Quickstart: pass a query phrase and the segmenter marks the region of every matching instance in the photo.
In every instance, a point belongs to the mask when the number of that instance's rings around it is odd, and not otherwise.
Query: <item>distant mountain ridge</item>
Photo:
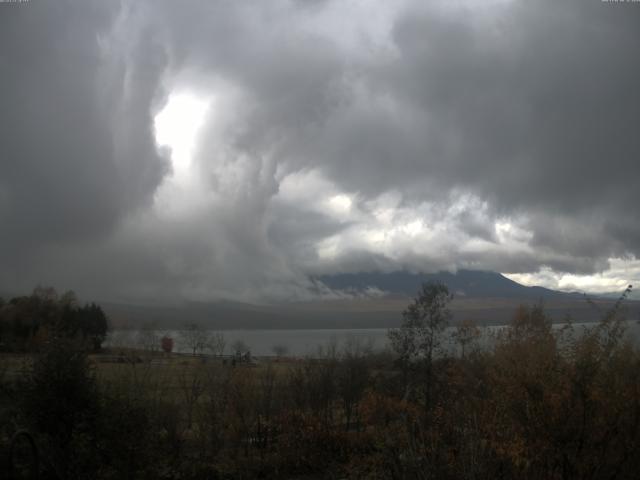
[[[417,292],[423,282],[438,281],[445,283],[455,296],[451,306],[453,321],[471,320],[480,325],[503,325],[509,322],[519,305],[530,304],[543,300],[545,311],[556,321],[563,321],[569,315],[578,322],[598,321],[616,303],[614,298],[591,297],[592,303],[586,301],[583,294],[559,292],[541,287],[526,287],[496,272],[460,270],[456,273],[413,274],[407,272],[328,275],[314,278],[334,290],[355,294],[340,296],[335,299],[320,299],[303,302],[288,302],[266,305],[260,305],[228,301],[208,302],[185,302],[172,306],[142,306],[107,303],[102,305],[116,328],[151,325],[155,328],[178,329],[191,322],[214,329],[279,329],[382,328],[397,327],[400,323],[403,311]],[[629,319],[640,319],[640,302],[627,301]],[[365,293],[372,288],[382,290],[387,295],[372,295]]]
[[[556,298],[570,296],[574,297],[580,294],[559,292],[539,286],[528,287],[511,280],[499,273],[487,271],[465,270],[459,270],[455,273],[443,272],[427,274],[415,274],[404,271],[400,271],[389,273],[355,273],[320,276],[316,279],[333,289],[337,290],[363,292],[372,288],[378,289],[389,294],[396,295],[414,296],[422,283],[432,281],[443,282],[456,297],[484,298],[491,297],[532,299],[543,298]]]

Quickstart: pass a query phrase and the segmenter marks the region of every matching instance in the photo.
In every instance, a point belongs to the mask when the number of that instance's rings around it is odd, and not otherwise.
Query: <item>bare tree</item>
[[[289,350],[287,346],[283,344],[277,344],[272,346],[272,352],[278,357],[282,357],[288,354]]]
[[[369,371],[368,358],[372,351],[372,344],[371,339],[364,341],[355,337],[349,337],[346,342],[342,350],[341,361],[338,368],[337,381],[337,390],[342,400],[345,417],[345,429],[349,429],[354,415],[357,421],[356,428],[359,428],[358,411],[358,405],[363,396],[369,381]]]
[[[268,364],[266,369],[262,371],[258,378],[257,399],[256,397],[258,411],[256,429],[256,436],[260,450],[262,456],[264,451],[270,444],[273,435],[272,418],[277,407],[276,403],[278,399],[276,394],[277,392],[277,375],[272,365]]]
[[[216,363],[210,363],[204,368],[205,378],[205,393],[203,399],[203,407],[200,411],[201,417],[197,425],[201,430],[202,436],[205,441],[205,449],[210,449],[214,455],[223,447],[225,434],[225,424],[228,419],[230,398],[228,393],[230,389],[231,373],[232,370],[224,367]]]
[[[326,346],[319,346],[316,359],[309,358],[304,366],[309,405],[314,414],[321,420],[327,429],[332,422],[333,418],[333,410],[332,406],[333,402],[336,397],[336,373],[338,364],[337,343],[336,339],[332,338],[327,342]]]
[[[127,330],[113,330],[108,333],[106,342],[108,347],[115,349],[121,349],[127,347],[131,347],[133,342],[138,343],[138,333],[135,338],[133,338],[134,332]]]
[[[142,349],[148,352],[156,352],[160,347],[160,336],[154,324],[146,324],[137,332],[136,337],[136,344]]]
[[[467,348],[477,341],[480,336],[481,332],[480,330],[472,320],[467,319],[460,322],[452,333],[452,338],[460,347],[461,357],[465,358]]]
[[[240,339],[236,339],[231,345],[232,350],[236,355],[240,355],[248,351],[249,349],[248,345],[242,340]]]
[[[214,332],[208,336],[207,341],[206,348],[215,356],[223,356],[226,345],[226,340],[224,336],[221,332]]]
[[[188,365],[183,367],[178,378],[178,380],[183,397],[186,416],[186,420],[187,428],[192,428],[193,416],[194,408],[205,391],[205,380],[202,369]]]
[[[199,352],[201,353],[207,346],[207,334],[197,323],[188,323],[180,333],[181,342],[187,349],[191,351],[194,356]]]

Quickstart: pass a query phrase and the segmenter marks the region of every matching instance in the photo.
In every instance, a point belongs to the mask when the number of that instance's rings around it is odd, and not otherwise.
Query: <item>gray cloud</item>
[[[158,92],[159,80],[165,60],[162,50],[154,46],[146,31],[126,38],[110,38],[110,30],[118,18],[117,4],[102,2],[34,2],[27,5],[4,5],[0,13],[0,89],[2,96],[0,139],[2,154],[0,185],[3,192],[2,224],[6,227],[1,246],[6,260],[28,247],[36,248],[51,242],[78,242],[108,234],[124,214],[148,202],[167,168],[167,160],[157,154],[151,130],[151,104]]]
[[[635,59],[640,39],[638,7],[592,2],[497,2],[488,6],[454,6],[440,1],[369,5],[356,2],[173,2],[32,2],[0,8],[0,145],[0,208],[1,288],[25,288],[38,282],[61,283],[95,295],[138,298],[301,298],[318,288],[307,279],[310,274],[364,270],[480,268],[525,273],[545,268],[588,275],[608,268],[609,258],[640,254],[637,176],[640,65]],[[158,153],[153,136],[153,118],[174,90],[190,91],[212,102],[190,169],[195,178],[181,183],[166,153]]]

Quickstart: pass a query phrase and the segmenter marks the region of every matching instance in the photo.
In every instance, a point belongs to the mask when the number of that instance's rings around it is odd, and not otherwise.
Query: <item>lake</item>
[[[274,356],[274,346],[284,346],[287,355],[296,356],[316,355],[319,348],[334,343],[339,349],[349,341],[371,346],[375,350],[384,350],[388,345],[387,328],[370,328],[368,329],[282,329],[246,330],[222,330],[204,332],[208,335],[219,333],[223,335],[226,343],[225,354],[233,354],[231,346],[238,341],[244,342],[253,356]],[[159,351],[161,338],[166,335],[174,339],[174,352],[190,353],[190,349],[184,340],[184,331],[176,330],[115,330],[109,334],[104,346],[136,347]],[[488,345],[491,341],[491,334],[503,328],[503,326],[479,327],[482,333],[479,344]],[[640,339],[640,325],[636,322],[628,322],[628,332],[634,340]],[[577,332],[595,323],[575,323],[574,326]],[[449,327],[444,334],[445,338],[449,338],[454,329]],[[554,324],[554,328],[560,328],[565,324]]]

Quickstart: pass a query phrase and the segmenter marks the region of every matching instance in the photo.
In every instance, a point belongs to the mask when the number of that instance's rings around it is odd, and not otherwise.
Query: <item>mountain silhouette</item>
[[[554,298],[575,295],[536,286],[530,287],[522,285],[497,272],[468,270],[459,270],[455,273],[443,272],[427,274],[416,274],[404,271],[400,271],[389,273],[355,273],[320,276],[316,278],[332,289],[357,292],[372,289],[378,289],[388,294],[412,296],[416,294],[422,283],[429,282],[440,282],[445,284],[456,297],[491,297],[533,299],[544,298]]]

